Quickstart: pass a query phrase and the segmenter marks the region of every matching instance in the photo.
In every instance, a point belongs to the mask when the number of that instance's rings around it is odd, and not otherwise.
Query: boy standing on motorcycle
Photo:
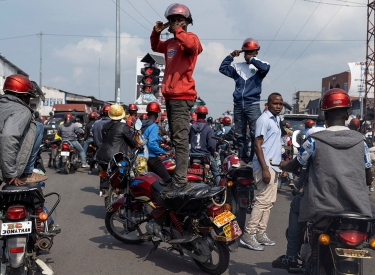
[[[172,179],[169,174],[159,157],[159,155],[166,155],[166,151],[159,147],[159,143],[158,142],[162,140],[158,133],[158,126],[155,122],[161,110],[159,104],[155,102],[152,102],[147,105],[146,109],[147,113],[147,119],[142,121],[142,126],[141,130],[148,140],[147,145],[149,153],[149,157],[147,163],[152,172],[156,173],[164,182],[171,183]]]
[[[303,194],[295,197],[292,201],[289,216],[289,225],[287,238],[288,242],[286,255],[281,256],[271,263],[273,267],[287,269],[298,265],[297,257],[303,241],[303,228],[306,222],[316,220],[320,215],[331,214],[349,211],[372,217],[372,213],[366,185],[370,185],[372,180],[371,169],[371,161],[368,148],[361,134],[355,131],[351,131],[344,125],[349,116],[348,111],[351,106],[350,98],[344,90],[335,88],[326,92],[321,101],[320,108],[324,113],[328,129],[313,134],[304,142],[296,158],[287,163],[282,162],[279,167],[284,171],[292,172],[304,165],[309,165],[307,183],[304,187]]]
[[[5,94],[0,97],[0,184],[3,180],[8,184],[13,184],[17,186],[47,180],[46,176],[33,173],[34,165],[43,137],[43,124],[33,120],[33,110],[29,107],[30,99],[40,96],[44,102],[44,95],[36,83],[31,81],[23,75],[15,74],[7,77],[4,83],[3,90]]]
[[[197,117],[197,121],[191,125],[190,129],[189,138],[189,142],[191,146],[190,153],[195,153],[204,154],[210,158],[210,166],[211,170],[214,180],[215,185],[218,185],[220,181],[219,171],[214,157],[216,145],[216,141],[211,138],[215,136],[212,128],[207,124],[205,120],[208,113],[208,108],[205,106],[198,106],[196,109]]]

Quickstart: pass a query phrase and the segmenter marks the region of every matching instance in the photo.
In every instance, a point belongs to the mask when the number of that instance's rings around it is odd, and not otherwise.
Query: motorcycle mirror
[[[294,147],[299,148],[300,148],[300,144],[297,142],[297,138],[298,134],[302,131],[298,130],[296,130],[293,132],[292,139],[292,143]]]
[[[139,131],[142,127],[142,121],[138,118],[135,123],[135,130]]]

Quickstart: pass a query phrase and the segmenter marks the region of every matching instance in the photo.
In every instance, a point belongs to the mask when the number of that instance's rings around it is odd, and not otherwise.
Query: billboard
[[[350,62],[352,63],[348,63],[350,69],[351,75],[351,80],[350,87],[348,93],[350,96],[355,97],[365,97],[365,83],[366,77],[365,73],[366,63],[364,62]],[[369,67],[369,71],[368,74],[372,76],[373,79],[374,75],[374,66],[372,63]],[[374,90],[375,89],[371,88],[368,94],[368,97],[374,97]]]

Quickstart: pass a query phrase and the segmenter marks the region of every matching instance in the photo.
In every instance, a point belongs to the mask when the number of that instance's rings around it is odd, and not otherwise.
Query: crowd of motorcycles
[[[118,240],[127,244],[139,244],[145,242],[152,242],[153,246],[144,259],[158,248],[161,243],[169,244],[170,249],[191,257],[202,270],[210,274],[221,274],[227,270],[231,253],[238,249],[238,241],[244,230],[247,214],[251,213],[256,187],[251,166],[241,166],[234,141],[227,137],[219,128],[213,138],[217,140],[216,159],[221,179],[216,186],[210,168],[210,160],[203,155],[191,155],[187,175],[188,181],[194,185],[193,189],[174,197],[165,197],[162,193],[163,186],[159,184],[160,178],[155,174],[148,171],[143,158],[147,156],[147,140],[140,131],[141,123],[139,119],[135,125],[135,137],[139,144],[143,146],[143,157],[139,156],[139,149],[134,149],[130,156],[119,152],[113,156],[109,163],[95,163],[94,158],[96,149],[93,143],[89,145],[87,153],[87,163],[97,170],[100,180],[108,183],[109,188],[103,197],[106,212],[105,225],[109,233]],[[0,275],[13,274],[33,274],[37,265],[43,269],[43,263],[37,258],[41,251],[50,249],[53,243],[53,239],[61,230],[54,226],[52,215],[60,200],[60,195],[54,192],[43,195],[44,182],[37,185],[15,186],[6,184],[0,192],[2,198],[1,211],[3,250]],[[324,216],[313,223],[308,223],[305,229],[304,243],[300,255],[301,264],[287,270],[290,274],[363,274],[362,260],[372,256],[366,248],[375,249],[375,231],[374,220],[350,212],[332,216]],[[40,154],[49,150],[49,166],[57,169],[60,161],[62,171],[67,174],[74,173],[81,165],[78,153],[68,141],[54,140],[42,142],[35,166],[41,173],[46,171]],[[162,139],[160,146],[173,154],[160,157],[168,172],[173,175],[176,164],[170,139],[166,134]],[[45,198],[53,195],[58,197],[54,205],[49,211],[44,206]],[[304,178],[303,169],[295,176],[300,179]],[[300,190],[294,189],[292,195],[298,195]],[[299,147],[294,136],[293,145]]]

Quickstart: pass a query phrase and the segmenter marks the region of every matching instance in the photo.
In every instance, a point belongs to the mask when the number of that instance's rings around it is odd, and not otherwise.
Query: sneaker
[[[289,187],[292,189],[296,189],[296,187],[293,179],[290,179],[289,182]]]
[[[298,266],[298,261],[297,257],[282,255],[272,262],[272,267],[274,268],[278,268],[285,269],[294,268]]]
[[[269,239],[266,233],[262,233],[264,234],[257,234],[256,236],[256,240],[257,240],[259,244],[267,246],[274,246],[275,244],[275,242]]]
[[[375,190],[374,186],[372,186],[368,189],[372,192],[374,192]]]
[[[263,251],[264,249],[265,248],[261,245],[259,243],[256,238],[256,236],[257,235],[253,234],[244,233],[240,240],[240,243],[245,246],[249,248],[250,249],[259,251]]]
[[[172,182],[168,185],[162,189],[162,198],[174,198],[178,196],[182,193],[184,193],[188,192],[195,187],[191,184],[177,184],[173,179]]]
[[[88,168],[91,166],[86,163],[84,163],[84,165],[83,163],[81,167],[84,168]]]
[[[160,180],[159,183],[160,185],[167,186],[174,182],[173,178],[168,179],[170,180]]]
[[[56,169],[56,173],[60,173],[61,171],[61,169]]]
[[[33,172],[30,174],[23,174],[20,179],[26,183],[35,183],[47,180],[48,178],[47,176],[40,174],[38,174]]]

